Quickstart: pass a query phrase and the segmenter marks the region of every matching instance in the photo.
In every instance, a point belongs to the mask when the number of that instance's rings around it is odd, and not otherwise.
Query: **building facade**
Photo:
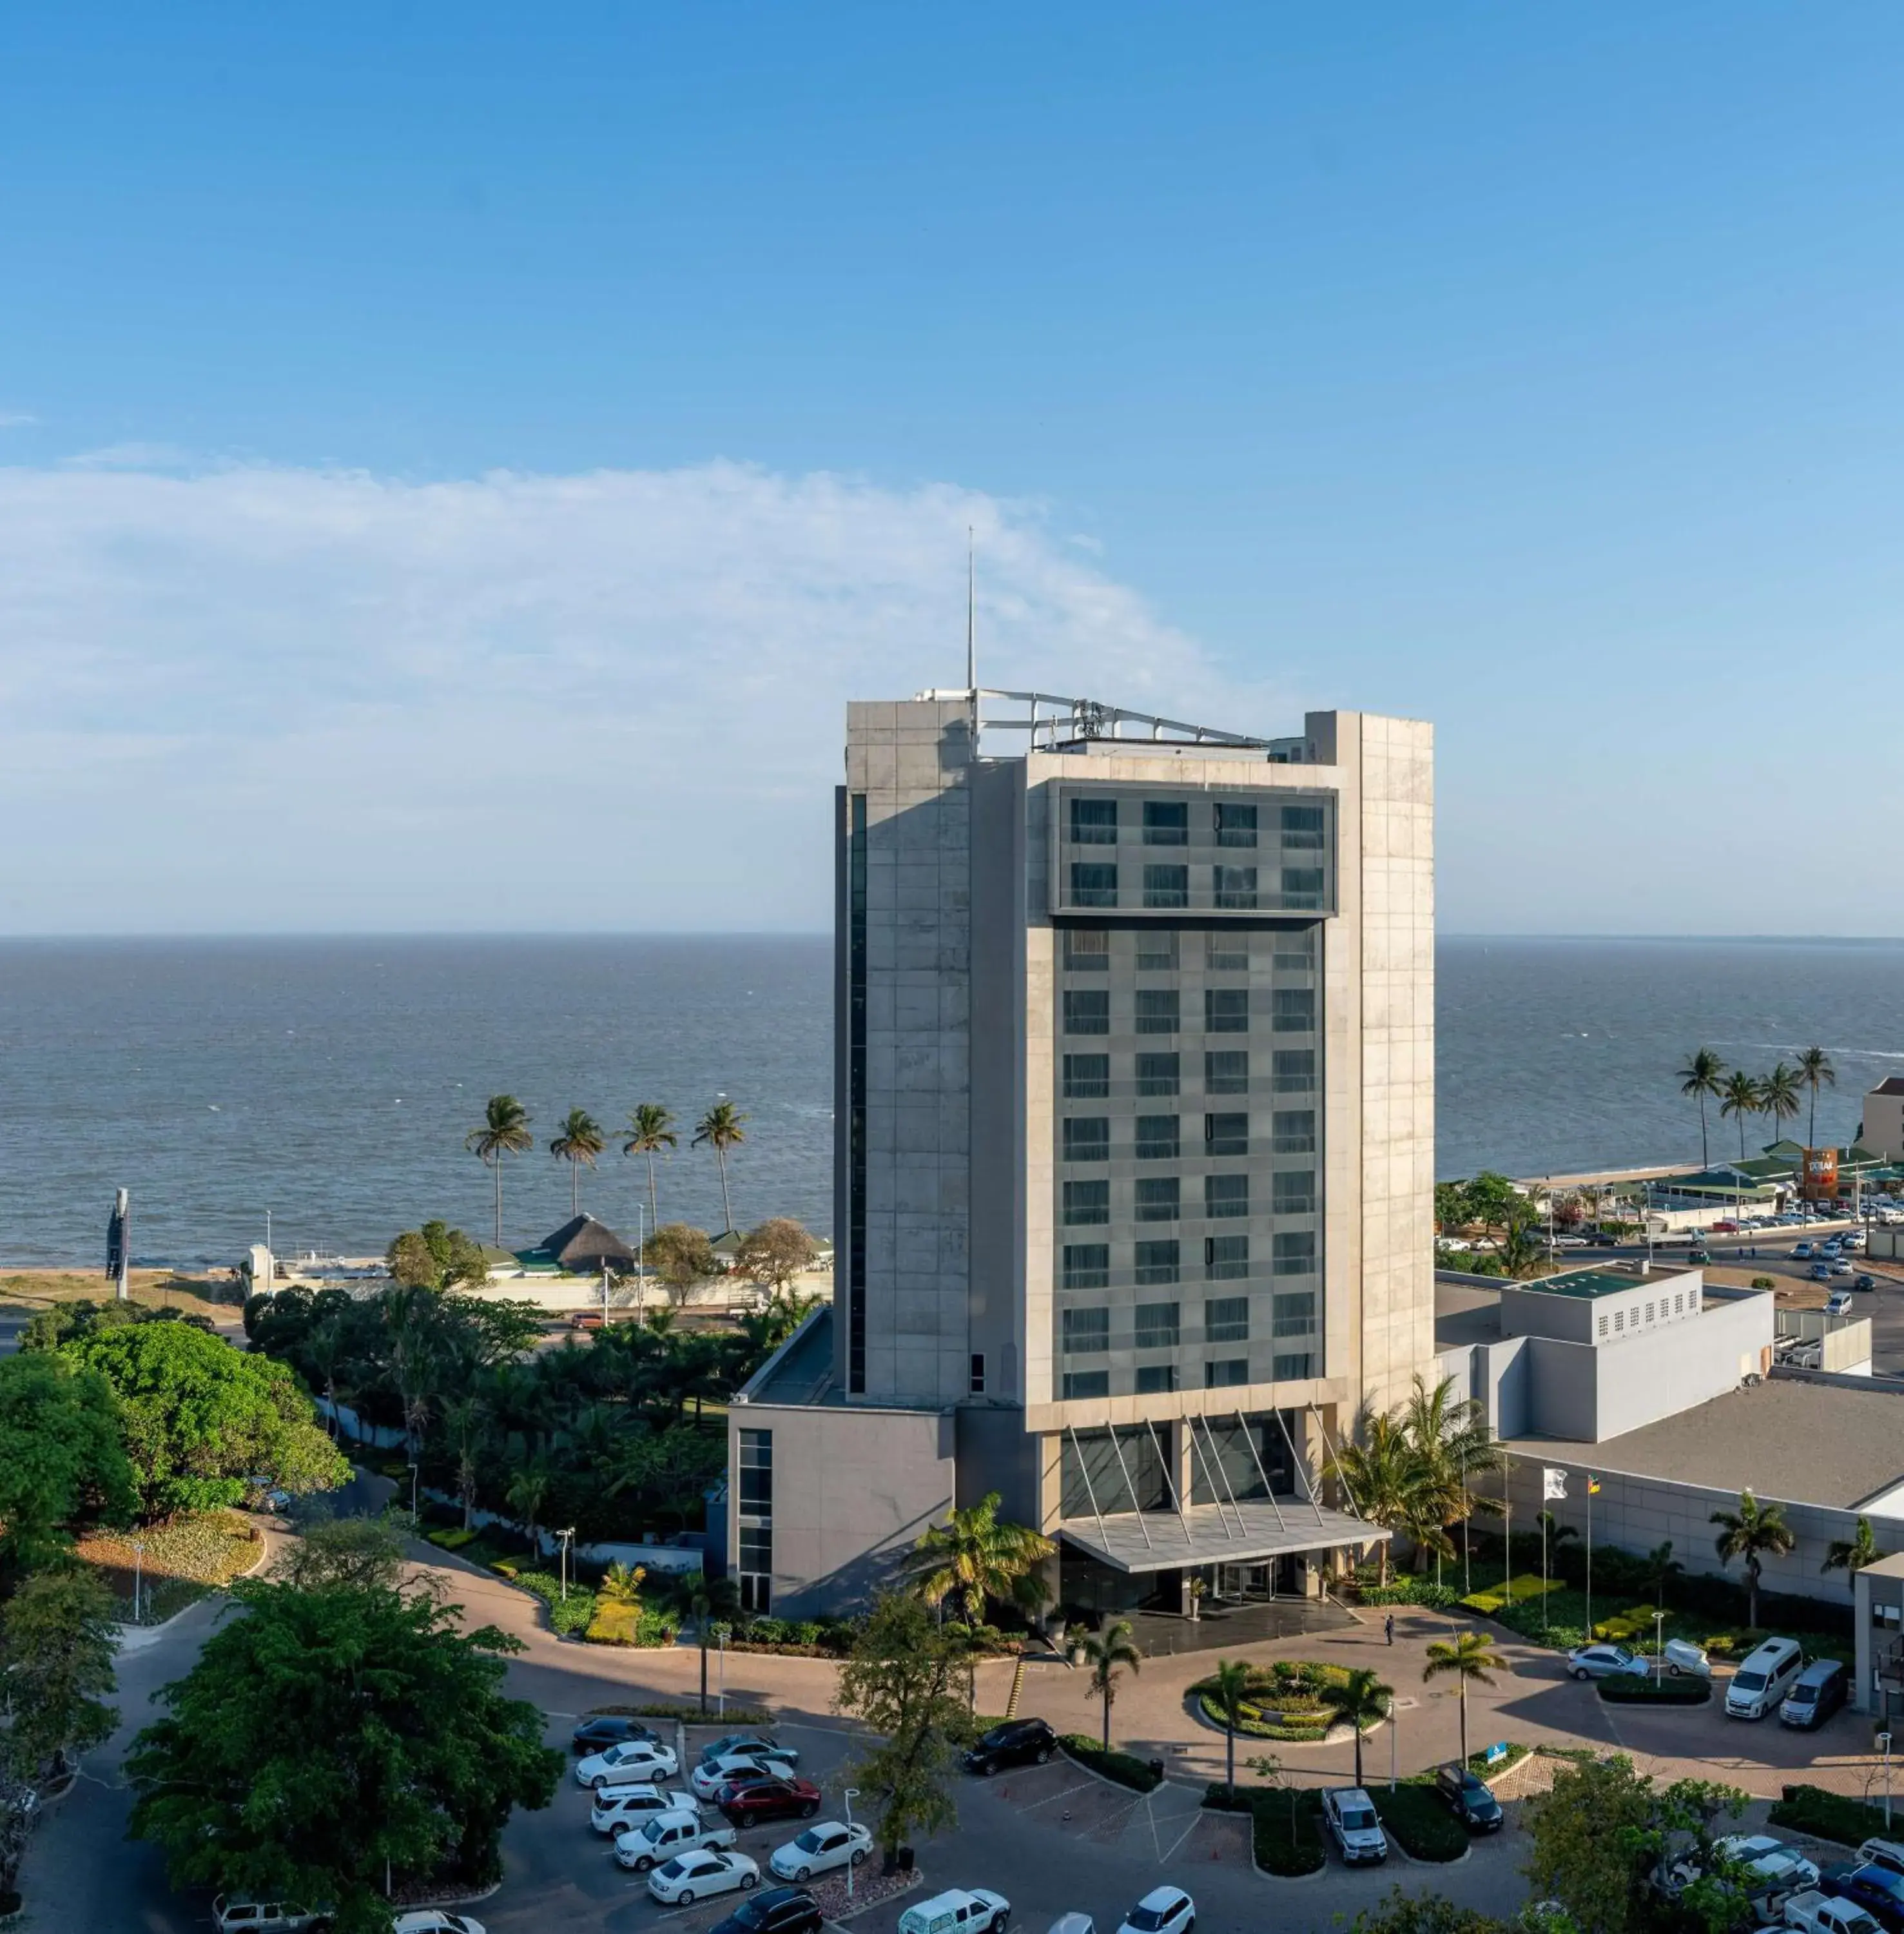
[[[1322,1557],[1379,1536],[1319,1475],[1364,1408],[1391,1406],[1435,1360],[1431,1206],[1433,1133],[1432,743],[1426,724],[1342,712],[1310,715],[1299,738],[1256,740],[1033,694],[960,693],[850,706],[838,820],[835,1300],[751,1384],[732,1413],[730,1545],[746,1603],[795,1616],[860,1603],[934,1517],[997,1491],[1007,1514],[1055,1538],[1058,1599],[1081,1612],[1185,1604],[1193,1577],[1224,1596],[1313,1589]]]

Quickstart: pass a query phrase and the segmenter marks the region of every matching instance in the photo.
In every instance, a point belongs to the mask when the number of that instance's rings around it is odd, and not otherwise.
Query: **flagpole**
[[[1593,1628],[1592,1616],[1593,1496],[1595,1488],[1594,1479],[1590,1470],[1586,1475],[1586,1642],[1593,1643]]]

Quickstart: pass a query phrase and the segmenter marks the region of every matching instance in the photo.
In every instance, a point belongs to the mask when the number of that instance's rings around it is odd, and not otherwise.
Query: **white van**
[[[1756,1721],[1776,1709],[1803,1668],[1803,1655],[1797,1640],[1788,1638],[1772,1638],[1764,1642],[1743,1661],[1728,1687],[1725,1708],[1728,1716]]]

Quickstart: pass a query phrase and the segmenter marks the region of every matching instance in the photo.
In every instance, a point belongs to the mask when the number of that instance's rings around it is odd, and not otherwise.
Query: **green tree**
[[[137,1738],[126,1768],[137,1793],[129,1831],[163,1848],[174,1885],[221,1888],[247,1898],[334,1902],[337,1934],[387,1934],[393,1916],[384,1886],[448,1875],[479,1887],[498,1878],[500,1835],[513,1807],[547,1806],[561,1778],[562,1755],[541,1743],[543,1716],[530,1703],[504,1698],[505,1658],[520,1646],[496,1628],[461,1629],[461,1610],[426,1595],[340,1587],[308,1592],[282,1583],[244,1581],[233,1588],[248,1615],[215,1628],[190,1673],[157,1695],[168,1713]]]
[[[1103,1748],[1109,1751],[1111,1712],[1123,1668],[1135,1674],[1141,1670],[1141,1656],[1133,1641],[1133,1628],[1129,1619],[1108,1619],[1098,1633],[1085,1636],[1079,1645],[1085,1662],[1092,1667],[1087,1689],[1102,1701]]]
[[[1454,1555],[1448,1532],[1453,1525],[1468,1520],[1474,1481],[1503,1468],[1504,1457],[1487,1423],[1484,1406],[1473,1399],[1457,1397],[1452,1378],[1439,1378],[1432,1388],[1418,1372],[1403,1412],[1403,1428],[1419,1469],[1407,1519],[1410,1534],[1416,1539],[1418,1570],[1424,1570],[1430,1550],[1444,1556]]]
[[[1529,1849],[1524,1869],[1533,1896],[1559,1901],[1581,1934],[1637,1934],[1650,1923],[1645,1909],[1645,1881],[1654,1857],[1652,1838],[1656,1808],[1651,1780],[1636,1773],[1630,1758],[1618,1755],[1608,1759],[1583,1761],[1557,1771],[1550,1791],[1531,1795],[1524,1803],[1523,1823]]]
[[[69,1544],[64,1526],[83,1514],[123,1523],[137,1507],[134,1477],[122,1444],[117,1399],[105,1378],[61,1355],[37,1353],[0,1359],[0,1559],[14,1568],[35,1568],[54,1562]]]
[[[56,1779],[68,1771],[69,1755],[104,1743],[117,1724],[118,1713],[104,1700],[115,1689],[116,1629],[111,1595],[96,1571],[71,1564],[28,1577],[0,1613],[0,1662],[11,1712],[11,1725],[0,1737],[0,1757],[17,1778],[36,1785],[45,1771]]]
[[[988,1600],[1012,1604],[1027,1613],[1036,1613],[1049,1595],[1036,1568],[1056,1553],[1055,1543],[1033,1529],[1000,1518],[1000,1494],[994,1491],[975,1505],[952,1511],[944,1524],[931,1527],[920,1538],[906,1562],[906,1573],[928,1606],[937,1606],[950,1597],[968,1627],[982,1623]]]
[[[1740,1161],[1746,1159],[1746,1124],[1748,1116],[1762,1112],[1763,1104],[1760,1084],[1755,1078],[1742,1071],[1735,1071],[1728,1076],[1722,1086],[1721,1116],[1736,1118],[1739,1129]]]
[[[1462,1763],[1468,1762],[1467,1689],[1470,1680],[1492,1685],[1491,1672],[1505,1669],[1505,1658],[1493,1649],[1487,1638],[1478,1631],[1469,1631],[1459,1633],[1452,1641],[1433,1641],[1427,1646],[1423,1676],[1424,1682],[1442,1674],[1452,1674],[1457,1679]]]
[[[1495,1171],[1484,1170],[1466,1184],[1466,1202],[1470,1220],[1480,1225],[1484,1233],[1505,1232],[1516,1217],[1524,1213],[1528,1199],[1509,1178]]]
[[[642,1103],[632,1110],[624,1130],[623,1154],[626,1156],[641,1155],[645,1158],[650,1194],[648,1229],[651,1234],[659,1228],[654,1157],[664,1150],[672,1152],[678,1146],[678,1135],[671,1125],[673,1119],[669,1110],[657,1103]]]
[[[551,1489],[553,1474],[546,1463],[539,1458],[529,1461],[513,1474],[506,1488],[505,1502],[522,1519],[535,1558],[539,1560],[542,1554],[540,1516]]]
[[[972,1725],[959,1689],[962,1649],[938,1630],[922,1603],[910,1593],[889,1593],[880,1595],[840,1673],[834,1708],[859,1719],[877,1741],[855,1761],[853,1782],[877,1797],[882,1810],[877,1836],[889,1861],[910,1835],[938,1833],[955,1824],[955,1754],[971,1736]]]
[[[1722,1092],[1721,1078],[1725,1072],[1725,1063],[1710,1050],[1702,1047],[1695,1051],[1675,1077],[1680,1083],[1680,1092],[1683,1095],[1696,1097],[1699,1107],[1701,1133],[1701,1167],[1709,1167],[1709,1148],[1706,1105],[1708,1097],[1718,1098]]]
[[[818,1251],[813,1236],[796,1219],[775,1217],[748,1233],[743,1240],[737,1256],[737,1266],[748,1278],[780,1294],[786,1294],[799,1276],[810,1267]]]
[[[551,1155],[569,1163],[571,1182],[572,1215],[579,1215],[579,1176],[582,1165],[593,1167],[606,1144],[602,1127],[583,1109],[572,1109],[564,1120],[561,1133],[549,1142]]]
[[[1835,1068],[1825,1050],[1815,1044],[1802,1051],[1798,1056],[1796,1071],[1797,1077],[1810,1092],[1810,1110],[1807,1146],[1816,1146],[1815,1112],[1818,1090],[1821,1085],[1836,1085]]]
[[[1548,1252],[1535,1234],[1530,1219],[1518,1216],[1509,1222],[1504,1233],[1498,1252],[1505,1275],[1513,1280],[1524,1280],[1535,1275]]]
[[[140,1510],[149,1518],[239,1503],[246,1494],[248,1478],[259,1477],[295,1496],[335,1488],[348,1481],[350,1468],[314,1420],[311,1402],[287,1366],[257,1354],[236,1351],[221,1339],[185,1324],[157,1323],[132,1325],[62,1345],[59,1355],[104,1377],[118,1396],[124,1444],[137,1484]]]
[[[1763,1556],[1787,1554],[1795,1547],[1795,1535],[1783,1519],[1781,1506],[1776,1502],[1761,1505],[1749,1490],[1742,1493],[1737,1511],[1717,1511],[1710,1515],[1710,1523],[1721,1528],[1714,1544],[1722,1564],[1738,1558],[1744,1561],[1749,1596],[1749,1626],[1758,1625],[1758,1601]]]
[[[744,1142],[744,1125],[750,1117],[737,1111],[731,1102],[723,1100],[714,1104],[698,1124],[692,1139],[692,1146],[708,1145],[715,1153],[718,1164],[723,1199],[726,1232],[732,1232],[734,1226],[728,1188],[727,1164],[729,1155]]]
[[[685,1303],[695,1286],[713,1276],[719,1268],[707,1233],[684,1224],[673,1223],[662,1227],[651,1233],[646,1246],[648,1261],[675,1303]]]
[[[1773,1117],[1775,1139],[1783,1138],[1783,1123],[1797,1115],[1803,1104],[1799,1095],[1800,1077],[1793,1069],[1780,1060],[1763,1080],[1760,1089],[1761,1110]]]
[[[480,1396],[471,1393],[455,1398],[444,1405],[444,1423],[454,1449],[457,1493],[463,1509],[463,1529],[471,1529],[478,1486],[481,1449],[485,1438],[488,1413],[486,1405]]]
[[[1388,1718],[1392,1710],[1393,1688],[1381,1681],[1372,1669],[1357,1668],[1349,1670],[1343,1679],[1328,1681],[1317,1689],[1317,1701],[1328,1713],[1332,1722],[1346,1724],[1352,1728],[1354,1745],[1355,1784],[1359,1787],[1363,1783],[1362,1752],[1364,1731]]]
[[[448,1291],[462,1284],[480,1288],[489,1281],[489,1264],[480,1246],[460,1229],[453,1228],[439,1219],[425,1222],[419,1230],[403,1232],[393,1240],[386,1253],[386,1264],[393,1282],[399,1285]]]
[[[1667,1588],[1674,1577],[1684,1574],[1685,1565],[1674,1556],[1672,1542],[1668,1540],[1651,1549],[1645,1559],[1647,1583],[1656,1607],[1664,1608]]]
[[[1372,1411],[1363,1414],[1358,1442],[1346,1444],[1331,1463],[1331,1472],[1363,1518],[1391,1532],[1404,1529],[1420,1517],[1424,1472],[1403,1421],[1397,1417]],[[1378,1549],[1379,1583],[1388,1584],[1390,1552],[1388,1541],[1382,1541]]]
[[[1848,1585],[1854,1594],[1857,1572],[1890,1555],[1878,1547],[1869,1517],[1860,1515],[1856,1521],[1854,1536],[1851,1540],[1835,1540],[1831,1542],[1821,1568],[1825,1574],[1839,1568],[1846,1571]]]
[[[491,1097],[486,1105],[485,1122],[465,1136],[465,1146],[492,1170],[495,1203],[495,1243],[499,1249],[503,1244],[502,1200],[502,1162],[506,1155],[523,1152],[533,1146],[530,1116],[516,1097],[505,1094]]]
[[[1250,1667],[1244,1661],[1219,1660],[1211,1678],[1211,1689],[1213,1698],[1224,1716],[1226,1731],[1226,1785],[1232,1797],[1235,1793],[1235,1742],[1250,1683]]]
[[[1514,1934],[1514,1923],[1502,1921],[1435,1894],[1409,1894],[1399,1884],[1394,1886],[1375,1907],[1363,1909],[1349,1924],[1348,1934]]]
[[[401,1575],[404,1558],[402,1541],[387,1519],[358,1516],[325,1520],[308,1526],[272,1567],[271,1577],[303,1590],[319,1590],[338,1586],[357,1589],[395,1588]]]
[[[1453,1237],[1466,1226],[1471,1217],[1466,1184],[1458,1180],[1436,1183],[1433,1193],[1433,1215],[1438,1233]]]

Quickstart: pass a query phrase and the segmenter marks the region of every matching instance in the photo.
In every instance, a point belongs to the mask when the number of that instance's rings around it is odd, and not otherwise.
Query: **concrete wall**
[[[1904,1711],[1904,1688],[1880,1683],[1875,1673],[1878,1665],[1904,1634],[1904,1556],[1893,1555],[1866,1568],[1857,1574],[1855,1583],[1855,1679],[1852,1698],[1858,1710],[1894,1718]]]
[[[1872,1091],[1866,1093],[1863,1104],[1860,1142],[1889,1162],[1896,1163],[1904,1155],[1904,1095],[1887,1095]]]

